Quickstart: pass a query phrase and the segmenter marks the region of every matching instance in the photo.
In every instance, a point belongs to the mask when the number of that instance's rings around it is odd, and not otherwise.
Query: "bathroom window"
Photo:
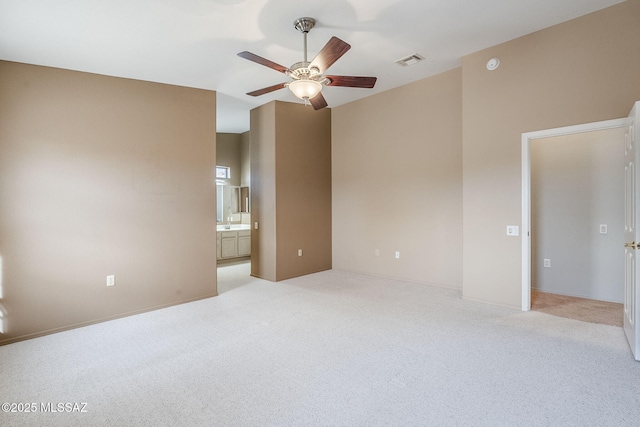
[[[216,166],[216,179],[230,179],[230,168],[225,166]]]

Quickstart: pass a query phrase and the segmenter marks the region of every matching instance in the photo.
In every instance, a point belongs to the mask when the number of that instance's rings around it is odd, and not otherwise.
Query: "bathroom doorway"
[[[218,294],[234,289],[251,280],[251,204],[250,183],[251,179],[250,168],[250,142],[249,131],[240,134],[230,133],[217,133],[216,150],[216,193],[217,243],[217,278]]]

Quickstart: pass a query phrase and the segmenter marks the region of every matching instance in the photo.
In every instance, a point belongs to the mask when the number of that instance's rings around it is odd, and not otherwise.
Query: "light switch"
[[[507,226],[506,236],[519,236],[519,226]]]
[[[606,230],[608,229],[607,224],[600,224],[599,228],[600,232],[600,234],[607,234],[608,231]]]
[[[254,229],[256,229],[257,231],[258,227],[258,222],[256,222],[258,221],[254,222]]]

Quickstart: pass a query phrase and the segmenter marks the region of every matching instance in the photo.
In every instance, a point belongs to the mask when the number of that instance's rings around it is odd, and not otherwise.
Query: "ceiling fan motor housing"
[[[303,61],[294,64],[290,67],[287,73],[289,76],[295,79],[315,79],[321,76],[319,68],[314,66],[309,68],[310,62]]]

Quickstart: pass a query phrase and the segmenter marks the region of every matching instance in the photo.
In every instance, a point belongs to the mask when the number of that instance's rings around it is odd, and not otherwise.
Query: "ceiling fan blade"
[[[281,65],[259,56],[247,51],[244,51],[237,54],[239,57],[255,62],[259,64],[283,73],[286,73],[290,69]]]
[[[352,47],[349,44],[334,36],[327,43],[311,62],[309,67],[316,67],[323,73],[334,63]]]
[[[346,76],[345,76],[337,76],[329,75],[324,77],[329,80],[328,86],[341,86],[345,87],[366,88],[373,88],[378,78],[374,77]]]
[[[278,90],[283,88],[286,87],[286,83],[280,83],[275,85],[257,90],[247,93],[247,95],[254,96],[258,96]]]
[[[317,110],[327,107],[327,103],[321,92],[318,93],[318,94],[309,100],[314,109],[315,110]]]

